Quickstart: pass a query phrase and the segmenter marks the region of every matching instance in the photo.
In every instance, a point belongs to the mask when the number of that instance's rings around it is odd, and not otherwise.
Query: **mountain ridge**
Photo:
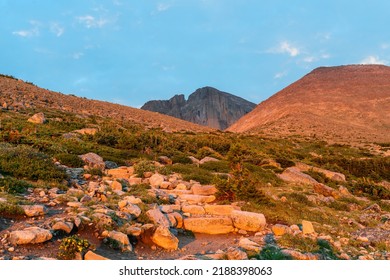
[[[187,101],[182,93],[174,96],[168,100],[152,100],[145,103],[141,108],[147,110],[157,112],[178,118],[198,124],[211,127],[217,129],[224,130],[241,117],[251,111],[255,106],[257,105],[242,98],[226,92],[220,91],[212,87],[207,86],[198,89],[189,96]]]

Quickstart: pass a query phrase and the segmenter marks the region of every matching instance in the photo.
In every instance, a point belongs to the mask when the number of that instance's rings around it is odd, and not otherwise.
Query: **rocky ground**
[[[211,185],[202,185],[194,181],[183,181],[178,173],[166,177],[157,173],[145,172],[141,178],[134,174],[134,167],[121,167],[106,169],[103,176],[88,174],[88,168],[105,166],[101,158],[97,155],[90,153],[82,157],[86,163],[85,171],[81,168],[66,168],[71,179],[72,187],[65,191],[55,188],[48,189],[38,188],[31,190],[26,198],[30,203],[23,206],[24,215],[1,218],[0,229],[0,253],[2,259],[48,259],[57,258],[61,241],[67,236],[76,235],[83,239],[87,239],[91,245],[88,252],[84,252],[75,258],[94,259],[242,259],[254,258],[270,248],[287,258],[300,259],[327,259],[330,253],[342,259],[358,258],[363,259],[390,259],[389,252],[375,250],[370,244],[381,241],[388,242],[390,235],[390,213],[383,211],[376,203],[362,210],[361,219],[381,221],[381,226],[372,229],[352,220],[344,221],[348,223],[358,223],[361,229],[348,237],[340,236],[336,238],[316,231],[312,222],[303,220],[301,225],[269,224],[263,214],[245,211],[241,211],[241,203],[226,204],[216,204],[217,189]],[[308,175],[301,172],[309,167],[299,163],[295,167],[289,168],[279,175],[283,180],[293,183],[312,184],[317,195],[310,199],[333,201],[341,196],[350,196],[347,190],[341,188],[337,191],[317,182]],[[289,247],[279,247],[276,241],[286,235],[317,241],[324,240],[337,252],[328,252],[308,253],[294,248],[294,243]],[[317,169],[335,180],[344,181],[345,177],[341,174],[321,169]],[[359,242],[357,251],[346,250],[347,245],[352,242]],[[285,197],[280,198],[274,197],[283,201]],[[3,197],[2,202],[8,203]]]

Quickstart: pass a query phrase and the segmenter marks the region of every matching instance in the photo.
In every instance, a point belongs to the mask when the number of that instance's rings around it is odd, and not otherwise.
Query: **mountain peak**
[[[187,101],[185,100],[184,95],[176,95],[168,100],[155,100],[149,101],[142,106],[141,109],[162,113],[168,115],[192,122],[201,125],[223,130],[247,113],[251,111],[256,105],[246,100],[228,93],[220,91],[218,89],[208,86],[198,89],[189,96]]]

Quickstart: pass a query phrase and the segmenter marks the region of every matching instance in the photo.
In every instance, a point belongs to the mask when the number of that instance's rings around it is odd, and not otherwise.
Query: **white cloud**
[[[300,50],[287,41],[283,41],[275,48],[270,51],[272,53],[278,53],[287,54],[292,57],[295,57],[299,55],[300,54]]]
[[[50,31],[58,37],[62,36],[65,31],[65,28],[60,25],[61,24],[55,23],[51,23],[50,26]]]
[[[84,24],[86,28],[90,29],[91,28],[101,28],[109,22],[109,20],[104,18],[100,18],[98,19],[93,16],[89,15],[84,15],[86,16],[81,16],[77,17],[78,21],[82,24]]]
[[[314,56],[308,56],[304,58],[303,61],[307,63],[311,63],[317,60]]]
[[[151,15],[156,15],[164,12],[170,9],[172,5],[167,3],[159,3],[159,5],[158,3],[156,7],[151,13]]]
[[[274,75],[274,79],[279,79],[287,75],[287,72],[285,71],[281,72],[279,72]]]
[[[387,64],[387,61],[383,60],[382,60],[377,56],[371,55],[363,59],[360,63],[361,64]]]
[[[382,43],[384,44],[381,44],[381,48],[385,50],[389,48],[390,46],[390,44],[386,43]]]
[[[32,20],[28,23],[30,23],[31,27],[30,29],[18,30],[11,33],[14,35],[15,35],[26,38],[39,36],[40,32],[40,26],[41,26],[40,22]]]
[[[77,52],[72,54],[72,58],[76,60],[80,59],[83,55],[84,57],[84,53],[82,52]]]

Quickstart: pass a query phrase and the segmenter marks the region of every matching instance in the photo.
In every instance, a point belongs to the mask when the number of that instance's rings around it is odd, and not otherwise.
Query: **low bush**
[[[19,194],[24,193],[28,190],[26,189],[33,187],[31,184],[25,181],[9,177],[4,177],[6,178],[0,178],[0,191],[5,192],[11,194]]]
[[[91,245],[88,240],[84,239],[81,238],[75,235],[69,237],[67,237],[62,240],[60,245],[59,247],[59,251],[57,257],[58,259],[63,260],[71,260],[75,259],[77,253],[83,254]]]
[[[63,153],[55,155],[55,158],[62,164],[69,167],[75,168],[79,168],[84,166],[84,161],[77,155],[65,153]]]

